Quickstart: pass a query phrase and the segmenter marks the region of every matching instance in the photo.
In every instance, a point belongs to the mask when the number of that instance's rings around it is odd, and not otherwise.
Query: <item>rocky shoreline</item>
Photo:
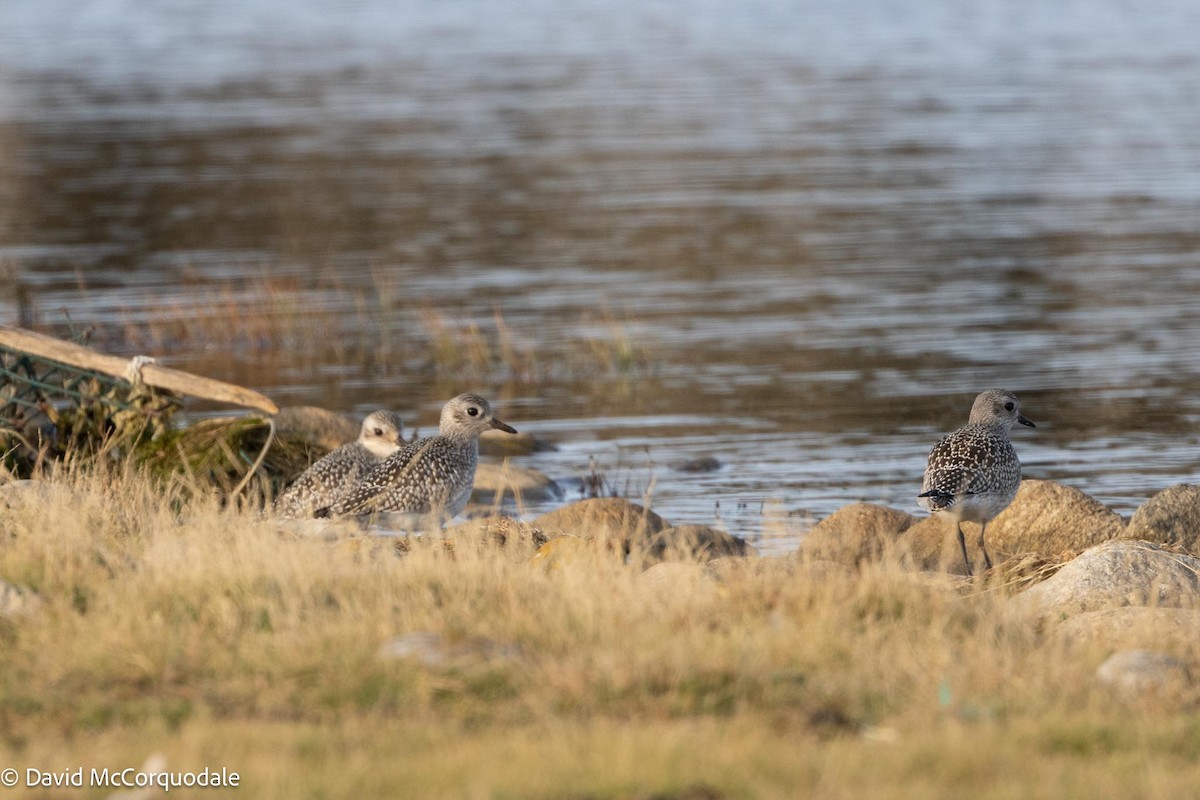
[[[988,525],[989,547],[996,567],[968,580],[951,526],[937,516],[919,518],[896,508],[864,503],[846,505],[805,532],[796,550],[787,556],[760,557],[752,544],[736,534],[707,526],[673,524],[650,509],[620,497],[598,497],[572,501],[527,521],[510,516],[503,506],[526,501],[545,503],[564,499],[561,487],[540,471],[510,463],[508,457],[530,454],[547,444],[529,436],[481,442],[481,452],[503,462],[481,462],[467,520],[443,529],[441,538],[447,547],[496,546],[527,551],[531,563],[548,570],[601,561],[642,569],[640,579],[650,592],[714,594],[731,578],[767,573],[798,581],[855,580],[867,570],[899,570],[959,596],[1000,591],[1009,612],[1038,633],[1069,646],[1100,647],[1112,655],[1096,672],[1097,680],[1125,690],[1143,692],[1190,684],[1199,667],[1188,658],[1200,633],[1200,486],[1181,484],[1169,487],[1146,500],[1127,520],[1087,494],[1055,481],[1023,480],[1014,502]],[[316,408],[299,413],[285,409],[277,423],[286,434],[307,439],[319,451],[353,439],[358,429],[352,420]],[[0,583],[0,618],[36,614],[39,598],[25,587]],[[347,522],[281,523],[288,532],[337,540],[362,534],[362,526]],[[50,488],[40,481],[14,481],[0,488],[0,506],[36,502]],[[973,523],[966,523],[968,544],[975,542]]]

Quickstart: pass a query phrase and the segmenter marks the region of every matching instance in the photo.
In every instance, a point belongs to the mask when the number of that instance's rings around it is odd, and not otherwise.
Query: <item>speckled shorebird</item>
[[[355,515],[388,512],[398,513],[413,518],[447,520],[461,512],[467,503],[473,486],[478,457],[479,435],[492,428],[516,434],[515,429],[493,417],[489,402],[478,394],[464,393],[447,402],[442,410],[438,435],[413,442],[384,460],[364,475],[355,486],[320,515]]]
[[[297,478],[275,502],[276,512],[285,517],[312,517],[317,509],[332,505],[370,469],[400,449],[404,444],[401,418],[392,411],[378,410],[368,415],[363,421],[359,437],[355,442],[339,447],[314,463]]]
[[[978,542],[988,569],[993,564],[984,544],[985,526],[1010,504],[1016,495],[1021,479],[1021,465],[1009,439],[1010,430],[1016,422],[1033,428],[1035,424],[1021,414],[1017,397],[1008,390],[992,389],[978,395],[973,403],[968,424],[941,439],[930,452],[919,501],[922,506],[933,512],[939,512],[953,520],[968,575],[973,574],[960,523],[970,521],[981,524]]]

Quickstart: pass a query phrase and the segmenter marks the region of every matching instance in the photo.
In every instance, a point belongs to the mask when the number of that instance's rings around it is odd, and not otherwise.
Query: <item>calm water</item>
[[[317,404],[354,413],[389,405],[428,432],[443,399],[469,387],[494,395],[504,420],[557,441],[560,449],[525,459],[576,490],[593,460],[621,493],[652,492],[656,509],[675,522],[720,522],[776,553],[793,546],[800,527],[852,500],[878,501],[913,510],[926,454],[937,435],[964,422],[973,394],[992,385],[1016,389],[1039,429],[1015,434],[1027,476],[1065,480],[1127,514],[1158,487],[1200,480],[1200,47],[1200,5],[1189,0],[1057,2],[965,0],[699,3],[580,0],[426,3],[229,0],[0,1],[0,320],[91,329],[94,343],[118,353],[149,352],[174,365],[259,388],[283,404]],[[714,455],[725,467],[704,475],[674,471],[675,461]]]

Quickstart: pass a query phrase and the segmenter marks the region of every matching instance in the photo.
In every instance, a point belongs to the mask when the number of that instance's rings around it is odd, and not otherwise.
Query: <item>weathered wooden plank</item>
[[[0,345],[77,367],[125,379],[130,360],[101,353],[86,347],[42,334],[6,325],[0,325]],[[145,364],[141,369],[141,377],[146,384],[182,395],[206,399],[260,410],[272,415],[278,412],[278,406],[264,395],[243,387],[155,364]]]

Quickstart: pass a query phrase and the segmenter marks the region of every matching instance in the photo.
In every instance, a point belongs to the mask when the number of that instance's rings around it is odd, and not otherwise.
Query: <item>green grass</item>
[[[1071,650],[1006,614],[1004,591],[961,592],[884,565],[855,575],[799,568],[733,572],[713,591],[692,590],[687,582],[650,583],[634,568],[582,549],[550,568],[529,562],[530,551],[481,543],[417,544],[402,555],[389,541],[358,539],[329,542],[297,537],[273,522],[196,495],[163,498],[137,477],[80,477],[59,483],[47,502],[7,510],[0,538],[0,578],[36,590],[43,604],[33,615],[0,619],[0,761],[18,768],[136,767],[158,753],[172,770],[228,767],[243,776],[239,789],[206,791],[204,796],[275,797],[685,798],[1180,797],[1200,789],[1200,732],[1195,694],[1127,701],[1096,684],[1092,676],[1104,650]],[[439,662],[379,657],[380,648],[396,637],[421,630],[443,635],[453,653]],[[61,790],[12,790],[8,796],[66,796]],[[109,790],[82,789],[70,797],[107,796]]]

